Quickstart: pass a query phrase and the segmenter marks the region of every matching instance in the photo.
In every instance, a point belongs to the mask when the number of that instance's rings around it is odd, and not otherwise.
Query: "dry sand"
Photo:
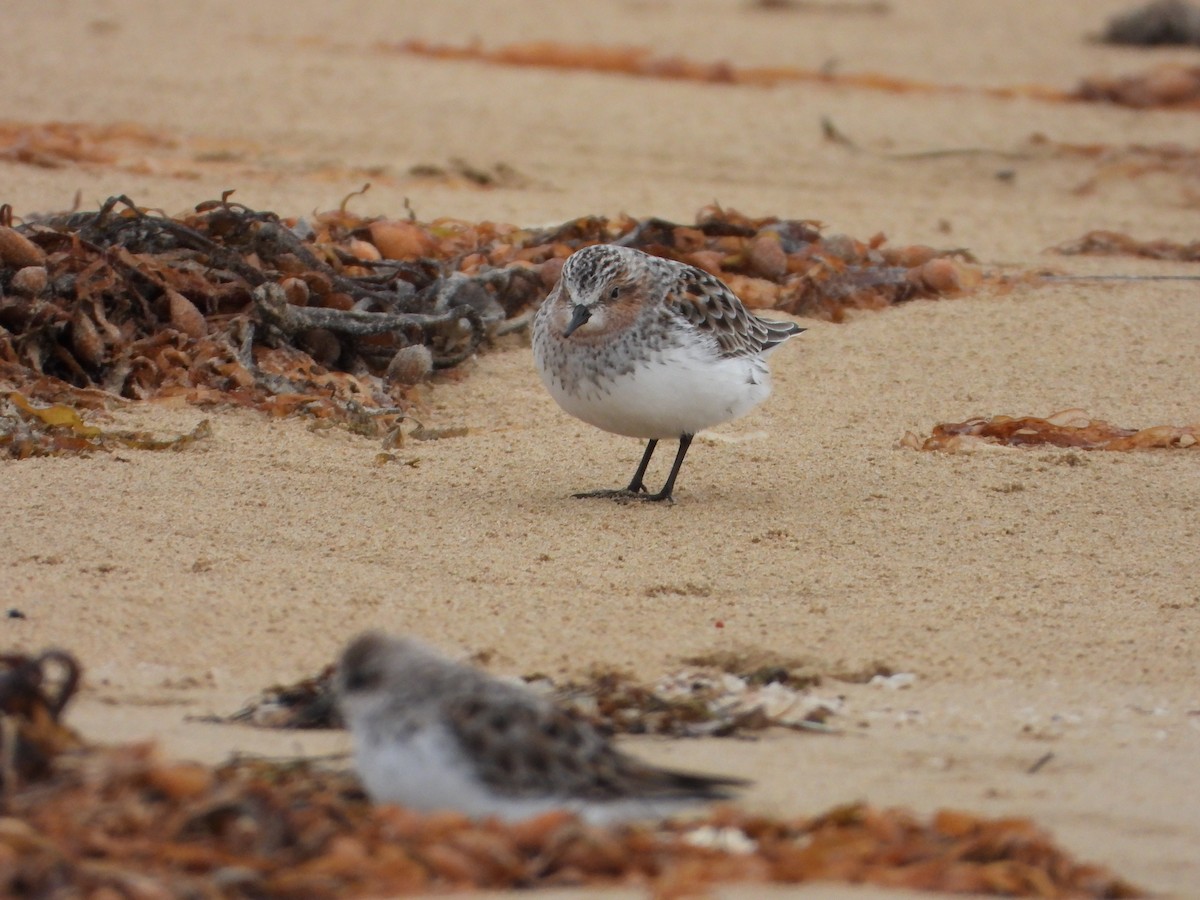
[[[115,741],[156,734],[171,752],[215,761],[235,750],[281,753],[344,750],[343,735],[284,734],[188,722],[188,716],[230,711],[264,685],[312,673],[364,627],[417,633],[454,652],[494,651],[494,670],[577,675],[598,662],[655,678],[698,651],[755,648],[808,657],[830,674],[880,663],[917,676],[907,691],[829,682],[822,689],[847,696],[843,737],[772,734],[760,741],[630,742],[644,756],[756,778],[745,804],[768,813],[808,814],[846,800],[1035,817],[1072,850],[1153,889],[1200,897],[1200,456],[1194,451],[1112,454],[1037,449],[952,456],[896,449],[900,435],[979,414],[1043,415],[1073,405],[1125,426],[1200,421],[1200,310],[1195,282],[1130,282],[1019,288],[818,323],[775,355],[776,394],[753,414],[696,443],[670,508],[572,501],[570,491],[624,483],[642,448],[567,418],[539,386],[526,340],[514,335],[423,391],[419,417],[428,426],[467,427],[467,436],[406,446],[402,465],[375,466],[376,444],[363,438],[237,411],[214,414],[215,438],[183,454],[140,453],[2,464],[4,602],[29,618],[4,621],[5,644],[31,650],[58,644],[80,655],[89,678],[72,720],[92,738]],[[69,207],[78,189],[87,208],[118,192],[174,213],[235,187],[240,202],[293,215],[332,207],[368,179],[375,185],[353,208],[369,214],[469,217],[534,224],[618,211],[686,220],[713,199],[750,214],[821,219],[829,231],[971,249],[992,272],[1043,267],[1077,273],[1194,274],[1187,265],[1047,255],[1045,249],[1097,227],[1180,241],[1195,240],[1197,180],[1166,172],[1108,178],[1086,195],[1071,190],[1101,170],[1098,160],[1028,151],[1033,132],[1071,143],[1197,143],[1196,114],[988,97],[980,92],[909,94],[810,84],[734,87],[445,62],[378,51],[377,40],[604,42],[744,65],[822,66],[974,87],[1034,83],[1070,89],[1083,75],[1124,73],[1195,52],[1112,49],[1085,41],[1121,3],[1000,4],[983,0],[898,0],[881,16],[816,4],[769,13],[735,1],[555,3],[109,2],[24,4],[8,11],[0,111],[14,121],[134,122],[176,137],[175,148],[146,148],[140,163],[46,169],[0,163],[0,196],[20,214]],[[483,168],[506,162],[526,179],[519,187],[490,189],[406,176],[409,167],[458,157]],[[136,405],[115,415],[120,424],[183,431],[209,412]],[[823,114],[863,148],[859,153],[821,140]],[[885,154],[974,147],[986,152],[911,160]]]

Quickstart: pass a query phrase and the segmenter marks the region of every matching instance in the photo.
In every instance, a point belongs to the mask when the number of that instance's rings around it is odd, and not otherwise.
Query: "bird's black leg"
[[[652,439],[648,441],[646,449],[639,465],[627,489],[628,492],[633,493],[645,492],[646,490],[643,480],[652,456],[658,443],[657,439]]]
[[[646,490],[643,479],[658,441],[652,438],[648,443],[640,463],[628,487],[620,489],[604,489],[573,494],[574,498],[592,498],[596,497],[618,499],[627,499],[638,497]]]
[[[640,498],[649,501],[672,501],[672,493],[675,481],[688,450],[693,439],[693,435],[685,434],[680,437],[679,446],[675,460],[666,482],[660,492]]]

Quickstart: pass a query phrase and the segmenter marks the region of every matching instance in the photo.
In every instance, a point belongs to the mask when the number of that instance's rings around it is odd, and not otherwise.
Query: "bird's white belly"
[[[769,373],[763,360],[756,358],[718,358],[702,356],[686,348],[677,348],[661,353],[660,358],[639,362],[631,371],[594,380],[587,378],[559,378],[544,368],[541,373],[549,392],[566,412],[594,426],[613,433],[644,439],[673,439],[741,417],[771,393]]]
[[[685,799],[669,798],[644,799],[632,797],[606,802],[591,802],[575,797],[557,795],[548,790],[544,795],[508,796],[497,792],[480,781],[448,732],[442,726],[428,726],[403,739],[355,740],[356,770],[372,802],[383,804],[393,803],[418,811],[452,810],[473,818],[496,817],[506,821],[519,821],[554,810],[574,812],[591,823],[601,825],[641,818],[654,818],[673,814],[692,804]]]
[[[505,819],[518,820],[555,808],[555,804],[544,798],[505,798],[490,790],[478,780],[446,731],[440,727],[425,727],[406,739],[356,741],[356,769],[369,796],[375,803],[395,803],[417,811],[454,810],[472,817],[495,815]]]

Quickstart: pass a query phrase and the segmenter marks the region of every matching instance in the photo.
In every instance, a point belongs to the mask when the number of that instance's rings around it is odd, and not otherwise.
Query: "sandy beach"
[[[835,323],[798,319],[809,330],[773,355],[774,396],[748,416],[696,439],[670,507],[574,501],[572,491],[623,484],[641,456],[639,442],[599,432],[559,411],[534,372],[527,333],[510,334],[419,389],[415,415],[425,426],[466,430],[440,441],[407,441],[394,464],[378,466],[379,442],[302,420],[150,402],[113,410],[114,424],[176,434],[210,418],[215,436],[181,453],[133,452],[0,463],[4,597],[7,648],[67,647],[85,664],[87,683],[69,720],[92,740],[115,742],[157,736],[172,755],[216,762],[235,752],[331,754],[349,746],[343,733],[278,732],[192,721],[233,711],[263,687],[313,674],[362,628],[416,634],[459,656],[486,652],[492,671],[572,677],[608,665],[651,680],[715,649],[803,657],[826,676],[818,692],[845,697],[836,737],[775,731],[756,741],[629,739],[645,758],[754,778],[745,807],[796,816],[848,801],[1032,817],[1068,849],[1158,893],[1200,897],[1200,450],[1101,453],[1040,447],[945,455],[900,448],[900,437],[979,415],[1045,416],[1072,406],[1125,427],[1200,422],[1200,305],[1195,281],[1029,280],[1020,275],[1196,275],[1195,263],[1049,253],[1095,228],[1184,243],[1195,241],[1200,169],[1127,165],[1130,145],[1197,144],[1196,112],[997,96],[993,88],[1035,85],[1069,92],[1084,76],[1125,74],[1168,61],[1195,63],[1195,50],[1118,49],[1088,40],[1123,3],[995,4],[980,0],[807,4],[772,11],[736,0],[470,3],[55,2],[9,10],[10,65],[0,76],[6,121],[134,123],[156,136],[115,145],[111,159],[48,168],[0,159],[0,197],[19,215],[97,205],[114,193],[174,214],[234,188],[241,204],[295,216],[332,208],[370,181],[351,207],[367,216],[463,217],[538,226],[587,214],[657,216],[687,222],[706,204],[823,223],[825,232],[969,250],[996,280],[962,298],[916,301]],[[437,59],[384,46],[407,40],[490,48],[537,40],[634,47],[697,61],[880,74],[947,89],[899,90],[800,81],[731,85]],[[875,666],[915,676],[903,691],[842,679]],[[486,187],[454,174],[457,161],[506,176]],[[854,145],[823,138],[823,117]],[[1093,155],[1062,151],[1065,144],[1110,147]]]

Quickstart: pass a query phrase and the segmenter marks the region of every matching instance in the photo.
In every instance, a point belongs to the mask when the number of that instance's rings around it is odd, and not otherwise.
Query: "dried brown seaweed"
[[[216,768],[166,760],[149,744],[103,747],[86,745],[59,720],[79,681],[80,665],[65,651],[48,651],[39,656],[0,656],[0,726],[4,812],[0,825],[0,894],[16,898],[54,896],[328,897],[393,896],[443,890],[504,889],[573,885],[641,885],[663,896],[694,895],[719,882],[794,882],[829,880],[934,890],[1028,896],[1136,897],[1142,891],[1098,866],[1077,863],[1028,820],[983,818],[944,810],[925,822],[902,810],[882,810],[859,804],[837,807],[815,818],[769,819],[722,807],[699,820],[600,828],[558,811],[515,824],[473,820],[454,813],[417,814],[399,807],[371,807],[353,777],[302,761],[275,762],[238,759]]]
[[[1158,425],[1141,429],[1123,428],[1102,420],[1092,419],[1081,409],[1067,409],[1045,418],[997,416],[936,425],[928,438],[923,439],[908,431],[901,440],[899,445],[912,449],[929,451],[962,452],[986,446],[1026,447],[1047,445],[1074,449],[1123,451],[1157,449],[1195,449],[1200,447],[1200,424],[1185,426]]]
[[[128,122],[101,124],[86,122],[0,120],[0,160],[14,164],[56,169],[70,167],[187,180],[203,177],[219,183],[222,178],[241,179],[251,172],[278,178],[283,173],[337,184],[366,179],[397,185],[406,179],[389,176],[387,167],[348,164],[332,161],[315,161],[302,155],[280,154],[277,146],[263,146],[251,140],[198,134],[171,133]],[[479,184],[463,176],[454,182],[468,187]],[[502,171],[493,173],[498,181]],[[515,177],[504,183],[516,183]]]
[[[114,398],[181,397],[194,404],[224,403],[255,407],[277,415],[304,414],[360,426],[376,436],[390,433],[409,403],[410,385],[467,359],[485,339],[525,326],[529,312],[552,287],[568,254],[590,243],[615,242],[700,266],[724,279],[750,305],[840,320],[850,308],[880,308],[912,297],[960,295],[982,278],[965,251],[888,245],[881,235],[864,242],[842,235],[822,235],[815,222],[750,217],[714,206],[702,210],[692,226],[656,219],[584,217],[545,229],[447,219],[424,222],[358,217],[343,207],[308,219],[287,220],[233,203],[227,196],[176,219],[141,209],[124,197],[111,198],[99,211],[39,217],[14,228],[10,208],[0,208],[0,387],[41,402],[93,406]]]
[[[825,117],[821,122],[826,140],[852,152],[872,155],[882,159],[911,162],[960,157],[989,158],[1004,162],[1029,161],[1049,158],[1093,160],[1097,167],[1096,172],[1071,189],[1072,193],[1084,195],[1094,192],[1099,185],[1119,179],[1135,179],[1159,173],[1191,181],[1200,180],[1200,149],[1179,142],[1113,144],[1101,143],[1076,143],[1053,140],[1040,133],[1031,134],[1022,144],[1015,147],[964,146],[880,151],[859,143],[840,129],[832,119]],[[1186,187],[1182,191],[1184,203],[1194,203],[1196,195],[1194,188]],[[996,171],[997,179],[1013,174],[1010,168]]]
[[[181,450],[213,434],[208,420],[202,420],[191,432],[173,437],[161,438],[147,432],[103,429],[87,423],[77,409],[63,404],[55,404],[43,407],[35,405],[18,392],[10,392],[5,399],[0,399],[0,456],[18,459],[43,456],[55,456],[121,449],[154,450]]]
[[[0,835],[0,890],[10,897],[40,897],[52,889],[143,896],[248,897],[328,897],[395,896],[448,890],[620,885],[649,887],[658,896],[692,896],[720,883],[787,883],[833,881],[937,891],[1015,896],[1136,897],[1145,893],[1099,866],[1076,862],[1028,819],[985,819],[958,811],[942,811],[925,820],[901,810],[850,804],[811,818],[777,819],[750,815],[731,808],[717,809],[701,819],[608,828],[589,826],[564,813],[550,813],[518,824],[471,820],[454,813],[419,814],[397,807],[371,807],[351,776],[300,762],[235,761],[214,769],[164,760],[148,745],[90,749],[60,758],[53,775],[13,795]]]
[[[50,649],[37,656],[13,653],[0,655],[0,802],[0,806],[7,806],[7,799],[24,784],[47,777],[52,770],[55,759],[62,753],[83,746],[80,737],[61,721],[61,714],[79,686],[80,668],[74,657],[63,651]]]
[[[850,0],[746,0],[744,5],[748,8],[772,12],[800,12],[838,14],[885,15],[892,11],[891,5],[883,0],[864,0],[857,2]]]
[[[1200,67],[1174,63],[1164,63],[1140,73],[1114,77],[1095,76],[1084,79],[1071,95],[1073,99],[1091,102],[1104,102],[1136,108],[1161,108],[1194,109],[1200,106]]]
[[[319,240],[312,224],[292,223],[224,201],[200,205],[194,214],[176,220],[139,209],[124,198],[113,198],[99,212],[47,218],[13,229],[0,222],[0,383],[45,400],[78,400],[78,389],[137,399],[178,394],[195,403],[223,402],[255,406],[281,415],[297,411],[346,420],[352,404],[389,408],[402,405],[407,384],[390,383],[386,370],[397,352],[416,343],[430,350],[430,368],[454,366],[484,339],[488,323],[505,317],[502,301],[524,306],[530,293],[528,272],[505,273],[469,278],[430,260],[411,263],[356,258],[354,228],[367,226],[339,211],[318,217]],[[254,289],[268,285],[294,302],[335,314],[357,308],[337,321],[288,333],[286,315],[264,320],[254,302]],[[374,314],[391,318],[387,329],[356,330],[349,321]]]
[[[1055,252],[1065,255],[1127,255],[1153,259],[1192,262],[1200,262],[1200,240],[1185,244],[1162,240],[1140,241],[1124,233],[1104,230],[1092,230],[1076,240],[1063,243],[1053,248]]]
[[[173,137],[130,122],[108,124],[104,125],[55,121],[33,123],[8,120],[0,122],[0,160],[34,165],[45,168],[57,168],[77,163],[112,164],[122,153],[175,146],[177,142]]]
[[[560,683],[536,674],[525,679],[535,690],[609,734],[649,734],[678,737],[735,736],[774,727],[825,732],[834,731],[825,723],[841,706],[840,698],[815,696],[808,690],[817,680],[810,674],[797,680],[783,667],[759,668],[741,675],[703,664],[675,672],[651,684],[642,683],[625,674],[609,670],[597,670],[581,680]],[[289,685],[273,685],[231,716],[214,720],[281,728],[343,728],[334,702],[332,689],[333,667],[329,666],[317,675]]]
[[[1119,179],[1134,179],[1158,173],[1174,176],[1193,181],[1200,179],[1200,150],[1193,146],[1174,142],[1151,144],[1138,143],[1119,145],[1100,143],[1076,143],[1053,141],[1041,134],[1033,134],[1028,142],[1032,150],[1048,150],[1058,157],[1081,158],[1095,161],[1098,167],[1096,172],[1072,189],[1072,193],[1083,195],[1092,193],[1102,184]],[[1185,187],[1184,196],[1193,189]]]
[[[331,664],[315,675],[291,684],[270,686],[240,709],[227,717],[217,717],[211,721],[239,723],[272,728],[318,729],[345,728],[337,709],[333,689],[334,666]]]
[[[468,60],[504,66],[542,68],[620,74],[634,77],[762,87],[791,82],[811,82],[892,93],[975,93],[998,98],[1029,97],[1048,100],[1070,99],[1065,92],[1038,85],[969,88],[964,86],[926,82],[880,73],[837,73],[826,67],[813,69],[784,65],[764,67],[739,66],[727,61],[703,62],[676,56],[658,56],[651,48],[623,45],[571,44],[557,41],[539,41],[511,44],[489,49],[476,42],[461,45],[437,44],[419,40],[380,44],[380,51],[447,60]]]
[[[792,66],[744,67],[726,61],[702,62],[675,56],[659,56],[647,47],[573,44],[551,41],[511,44],[489,49],[477,43],[454,45],[413,40],[380,45],[380,50],[445,60],[467,60],[503,66],[559,69],[716,84],[768,87],[781,83],[803,82],[903,94],[974,94],[1001,99],[1028,98],[1054,102],[1106,102],[1135,107],[1194,108],[1200,103],[1200,67],[1166,63],[1142,73],[1118,77],[1096,76],[1084,78],[1074,90],[1067,91],[1037,84],[977,87],[920,81],[879,73],[838,73],[826,67],[811,69]]]

